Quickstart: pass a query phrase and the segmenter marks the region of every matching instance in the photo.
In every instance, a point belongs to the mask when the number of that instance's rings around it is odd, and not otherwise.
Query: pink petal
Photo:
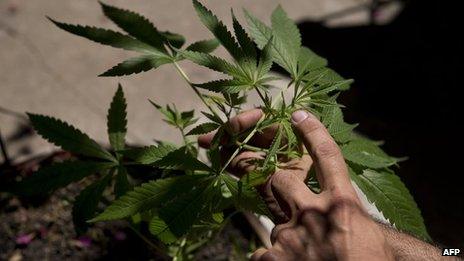
[[[92,243],[92,239],[90,237],[84,236],[82,236],[78,238],[78,240],[80,243],[82,247],[89,247]]]
[[[19,236],[15,239],[16,244],[21,245],[27,245],[33,240],[34,236],[34,234],[32,233],[28,234],[24,234]]]

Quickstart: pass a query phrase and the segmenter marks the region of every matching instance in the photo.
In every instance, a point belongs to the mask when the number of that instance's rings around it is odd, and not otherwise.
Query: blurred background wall
[[[408,156],[409,160],[401,164],[399,174],[411,190],[422,210],[431,235],[441,243],[456,247],[464,241],[464,210],[463,195],[460,185],[462,146],[461,100],[458,94],[460,82],[458,50],[462,47],[457,9],[451,1],[289,0],[280,2],[290,16],[299,22],[304,44],[328,59],[331,66],[345,77],[356,79],[352,89],[340,97],[347,107],[345,111],[348,122],[361,122],[358,130],[374,139],[384,140],[386,151],[396,156]],[[150,144],[155,139],[180,140],[176,132],[161,122],[160,116],[147,101],[147,97],[161,103],[175,102],[180,109],[201,108],[200,104],[173,69],[167,66],[138,75],[121,78],[98,78],[99,74],[129,56],[128,52],[98,45],[59,30],[46,20],[45,15],[65,22],[94,25],[116,29],[101,13],[98,2],[93,0],[67,1],[57,0],[37,1],[15,0],[0,0],[0,131],[6,142],[10,156],[17,161],[56,149],[33,134],[23,117],[25,111],[52,115],[70,122],[100,142],[107,143],[105,119],[108,106],[118,81],[124,86],[128,102],[129,120],[128,140],[134,144]],[[151,19],[158,28],[181,33],[191,42],[211,37],[197,19],[190,1],[148,0],[119,0],[105,2],[136,11]],[[203,2],[230,25],[230,7],[234,8],[242,22],[241,7],[245,7],[265,22],[279,1],[270,0],[240,1],[210,1]],[[193,79],[199,81],[214,77],[207,71],[186,62],[184,66]],[[224,55],[224,50],[218,50],[217,54]]]
[[[161,123],[160,116],[146,100],[149,98],[162,103],[175,102],[181,109],[196,108],[202,105],[171,66],[165,66],[150,72],[122,78],[100,78],[96,76],[130,56],[129,52],[99,45],[59,30],[44,17],[49,16],[60,21],[118,29],[102,13],[96,0],[72,1],[49,0],[45,1],[0,0],[0,90],[0,106],[21,113],[27,111],[51,115],[64,119],[74,124],[101,142],[107,143],[105,121],[106,111],[118,81],[124,86],[129,105],[129,125],[128,140],[133,143],[150,143],[154,138],[179,140],[178,134],[165,124]],[[179,1],[159,0],[153,1],[137,0],[135,1],[111,1],[107,3],[136,11],[151,19],[159,29],[177,32],[183,35],[191,42],[212,37],[197,18],[190,1]],[[282,4],[291,17],[297,20],[317,18],[334,11],[365,3],[365,0],[296,1],[282,1]],[[279,1],[258,0],[260,1],[208,1],[204,3],[231,26],[230,7],[234,8],[239,18],[243,18],[241,8],[245,7],[262,19],[267,20]],[[33,138],[28,140],[26,145],[9,142],[11,154],[20,156],[25,146],[35,154],[51,150],[52,147],[42,140]],[[0,114],[2,125],[1,131],[6,138],[18,132],[18,122],[16,118]],[[215,76],[211,73],[189,63],[182,64],[194,80],[205,80]],[[348,20],[360,22],[367,16],[361,12],[350,16]],[[219,55],[225,55],[224,50],[218,50]]]

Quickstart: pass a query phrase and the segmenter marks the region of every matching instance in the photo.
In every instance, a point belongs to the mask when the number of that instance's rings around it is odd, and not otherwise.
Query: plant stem
[[[146,237],[134,227],[129,223],[128,227],[140,238],[148,245],[153,249],[157,251],[157,253],[162,255],[165,256],[164,254],[165,252],[162,248],[153,243],[151,240]]]
[[[186,147],[189,152],[193,153],[192,147],[188,140],[184,130],[185,129],[179,128],[180,131],[183,139],[183,141]]]
[[[10,166],[11,161],[10,161],[6,148],[6,146],[1,135],[1,131],[0,133],[0,146],[4,160],[4,164],[7,166]]]
[[[258,148],[260,147],[253,146],[246,144],[241,144],[238,146],[242,146],[243,149],[245,149],[256,152],[268,152],[269,150],[262,148]]]
[[[242,145],[238,146],[238,147],[230,157],[221,170],[220,174],[222,174],[227,167],[229,166],[232,161],[237,155],[240,151],[242,148],[243,150],[243,144],[246,144],[254,135],[257,131],[260,124],[265,118],[265,115],[263,114],[252,130],[243,141],[242,144]]]
[[[300,83],[300,81],[296,81],[294,84],[294,95],[292,99],[291,105],[293,106],[291,107],[294,107],[296,100],[299,98],[300,94],[301,93],[298,93],[301,81]]]
[[[260,91],[259,88],[256,87],[254,88],[263,102],[265,106],[269,109],[270,109],[269,106],[269,105],[266,100],[264,96]]]
[[[220,119],[220,117],[216,112],[206,101],[203,96],[199,91],[193,84],[190,80],[189,78],[180,66],[175,62],[172,62],[179,73],[187,83],[194,91],[201,100],[203,103],[210,111],[212,113],[219,119]]]

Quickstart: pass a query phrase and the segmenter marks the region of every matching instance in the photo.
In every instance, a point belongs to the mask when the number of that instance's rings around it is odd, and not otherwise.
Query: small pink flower
[[[90,237],[86,236],[82,236],[78,238],[78,240],[80,244],[81,247],[89,247],[92,243],[92,239]]]
[[[32,241],[34,237],[34,233],[29,233],[31,234],[23,234],[18,236],[15,240],[16,244],[21,245],[27,245]]]

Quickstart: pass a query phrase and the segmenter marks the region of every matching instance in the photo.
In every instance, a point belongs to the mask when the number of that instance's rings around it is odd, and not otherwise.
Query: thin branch
[[[258,128],[261,122],[265,119],[265,115],[263,114],[252,130],[243,141],[242,143],[245,144],[251,139],[258,130]],[[243,148],[243,145],[242,145],[238,147],[230,157],[226,163],[221,170],[220,174],[221,173],[223,173],[225,169],[229,166],[232,161]]]
[[[197,87],[195,87],[181,67],[175,62],[172,62],[179,73],[187,83],[194,91],[204,104],[210,111],[212,113],[219,119],[221,119],[221,118],[211,106],[206,101],[203,96],[199,91]]]
[[[4,159],[4,163],[6,166],[10,166],[11,164],[11,162],[7,152],[6,145],[4,142],[3,138],[1,134],[1,131],[0,133],[0,145],[2,153],[2,155]]]
[[[128,227],[141,239],[151,248],[157,252],[154,252],[165,257],[167,257],[166,253],[165,255],[165,250],[155,244],[149,239],[143,235],[143,234],[130,224],[128,224]]]

